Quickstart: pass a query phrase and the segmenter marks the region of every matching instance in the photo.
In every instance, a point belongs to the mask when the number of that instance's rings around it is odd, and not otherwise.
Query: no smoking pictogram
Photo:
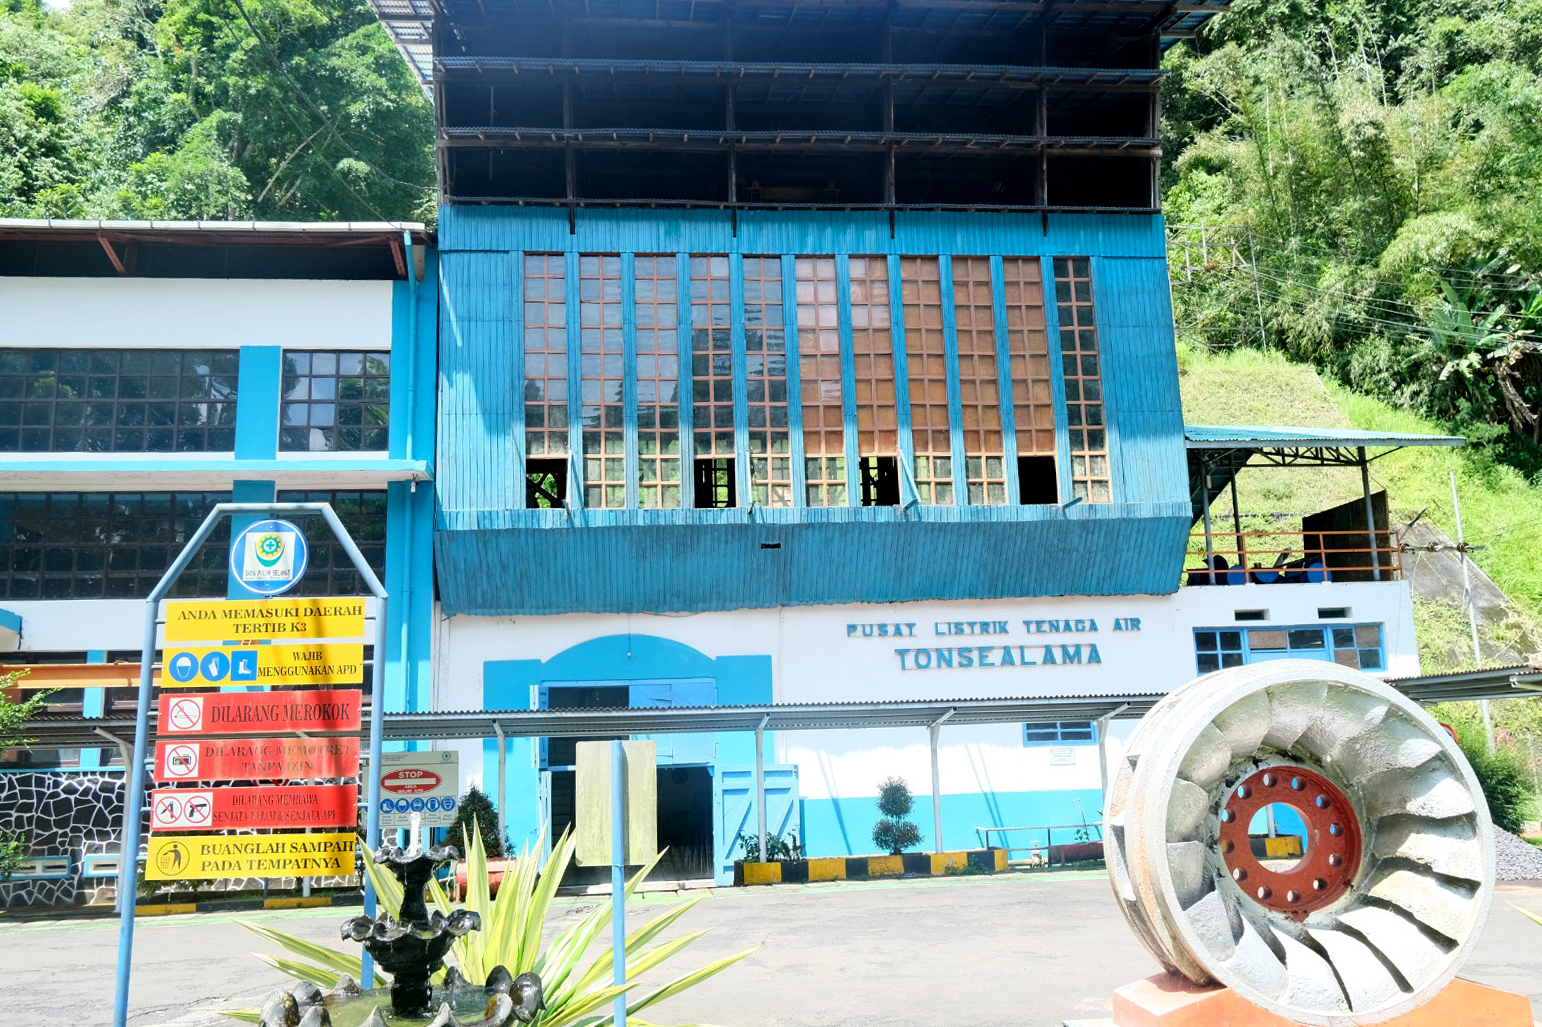
[[[168,719],[170,729],[178,731],[192,731],[201,730],[203,723],[203,702],[201,698],[182,698],[171,704]]]

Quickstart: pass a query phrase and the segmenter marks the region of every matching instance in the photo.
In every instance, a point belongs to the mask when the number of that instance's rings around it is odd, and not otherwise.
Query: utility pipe
[[[929,726],[930,755],[932,783],[932,797],[934,828],[934,853],[943,852],[942,841],[942,824],[939,758],[938,754],[939,746],[940,730],[943,723],[953,716],[955,711],[950,709]]]

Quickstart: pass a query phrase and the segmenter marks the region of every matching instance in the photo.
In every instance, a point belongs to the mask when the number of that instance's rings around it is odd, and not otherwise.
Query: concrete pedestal
[[[1065,1021],[1065,1027],[1300,1027],[1297,1022],[1262,1009],[1222,986],[1199,986],[1178,975],[1162,973],[1122,987],[1114,992],[1112,1019]],[[1383,1027],[1534,1027],[1528,998],[1457,978],[1416,1010],[1382,1022]]]

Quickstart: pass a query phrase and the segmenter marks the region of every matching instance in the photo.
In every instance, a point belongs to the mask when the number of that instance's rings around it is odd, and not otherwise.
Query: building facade
[[[1218,665],[1302,654],[1394,674],[1416,672],[1408,590],[1384,567],[1327,575],[1295,540],[1266,554],[1278,565],[1233,588],[1180,588],[1187,566],[1217,567],[1217,538],[1191,546],[1190,530],[1236,469],[1191,461],[1180,404],[1163,226],[1157,207],[1159,57],[1209,10],[1152,3],[719,3],[438,5],[432,11],[380,1],[375,8],[436,97],[442,208],[435,709],[460,711],[1160,693]],[[943,729],[939,757],[943,837],[923,823],[923,848],[978,846],[982,827],[1096,824],[1101,806],[1100,750],[1117,760],[1124,724],[1075,721]],[[815,856],[871,852],[879,781],[905,777],[925,809],[931,770],[923,731],[785,732],[765,740],[770,826]],[[673,853],[663,872],[725,880],[753,819],[751,736],[699,734],[659,738],[660,839]],[[559,833],[574,818],[572,741],[514,742],[500,789],[514,842]],[[462,763],[492,788],[498,742],[463,746]]]
[[[388,703],[408,709],[429,692],[434,361],[438,270],[423,226],[98,223],[0,221],[0,608],[13,626],[0,665],[27,669],[19,690],[50,688],[49,713],[90,718],[133,713],[146,596],[217,502],[329,501],[392,596],[385,675]],[[31,861],[12,882],[0,885],[0,904],[71,904],[110,894],[118,863],[125,759],[120,745],[134,739],[104,734],[100,748],[22,748],[0,763],[0,801],[11,827],[25,832]],[[363,581],[320,520],[305,525],[313,553],[300,595],[367,594]],[[213,536],[176,585],[175,598],[227,596],[229,525]]]

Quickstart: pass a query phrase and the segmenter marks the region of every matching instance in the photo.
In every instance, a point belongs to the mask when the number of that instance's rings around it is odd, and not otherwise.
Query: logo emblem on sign
[[[304,574],[308,556],[308,549],[303,535],[293,523],[281,520],[262,520],[248,527],[238,535],[231,545],[230,562],[232,575],[245,589],[259,595],[277,595],[296,585]]]

